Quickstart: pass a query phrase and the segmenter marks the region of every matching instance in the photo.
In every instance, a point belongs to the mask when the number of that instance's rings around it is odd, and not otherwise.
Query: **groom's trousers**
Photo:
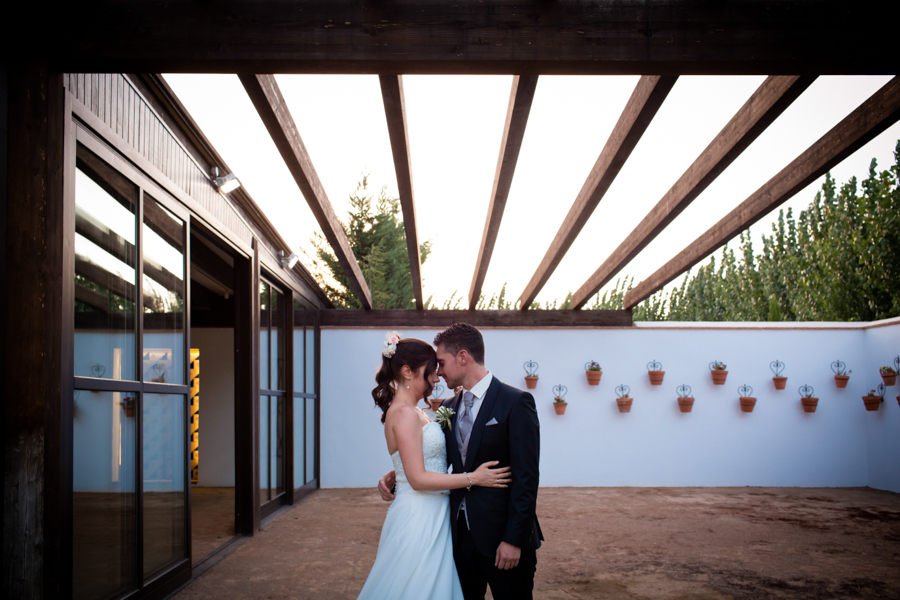
[[[454,557],[465,600],[484,600],[487,585],[489,585],[495,600],[532,600],[534,574],[536,569],[536,551],[522,549],[519,563],[515,568],[508,570],[501,570],[495,567],[495,556],[485,556],[477,551],[463,514],[457,521],[457,543],[454,549]]]

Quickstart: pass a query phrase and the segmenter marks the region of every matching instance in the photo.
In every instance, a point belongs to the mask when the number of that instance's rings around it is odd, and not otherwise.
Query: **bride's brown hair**
[[[416,338],[404,338],[397,343],[393,356],[389,358],[382,355],[382,364],[375,377],[377,385],[371,392],[376,405],[384,411],[380,421],[384,423],[386,413],[396,392],[394,384],[399,378],[402,367],[407,366],[415,372],[424,365],[425,369],[424,376],[426,378],[437,370],[437,359],[435,351],[428,343]]]

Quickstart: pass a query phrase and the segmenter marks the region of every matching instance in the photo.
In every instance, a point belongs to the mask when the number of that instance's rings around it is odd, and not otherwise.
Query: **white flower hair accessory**
[[[402,339],[397,331],[393,331],[385,335],[384,348],[382,352],[383,356],[390,359],[396,352],[397,345]]]

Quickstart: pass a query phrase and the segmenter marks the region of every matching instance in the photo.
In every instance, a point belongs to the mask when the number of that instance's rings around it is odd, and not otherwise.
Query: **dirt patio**
[[[534,597],[549,600],[600,598],[695,600],[792,598],[809,599],[840,598],[900,598],[900,495],[866,488],[743,488],[542,488],[539,493],[538,514],[546,540],[539,552]],[[177,600],[228,598],[356,599],[375,557],[381,527],[387,507],[374,489],[322,489],[290,509],[180,592]]]

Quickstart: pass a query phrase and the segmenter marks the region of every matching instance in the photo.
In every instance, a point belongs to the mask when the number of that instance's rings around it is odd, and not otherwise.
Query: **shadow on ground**
[[[541,488],[537,511],[547,540],[539,551],[534,598],[549,600],[588,599],[742,600],[859,598],[864,599],[900,598],[900,495],[871,489],[775,488]],[[387,507],[374,489],[320,490],[258,532],[256,536],[177,595],[178,600],[225,598],[266,598],[355,599],[375,558],[381,526]]]

